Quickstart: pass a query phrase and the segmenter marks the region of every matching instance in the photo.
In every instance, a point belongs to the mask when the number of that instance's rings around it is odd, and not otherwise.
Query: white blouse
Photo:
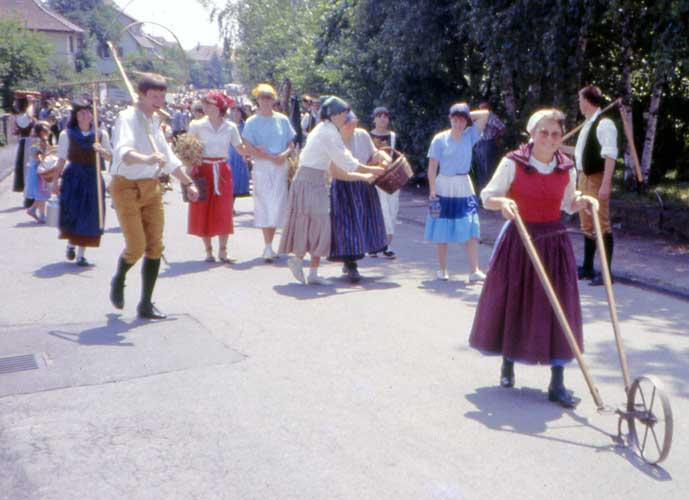
[[[509,191],[512,183],[514,181],[516,169],[516,163],[507,157],[503,157],[489,183],[480,193],[481,200],[485,204],[488,199],[494,197],[505,197]],[[578,194],[576,190],[576,168],[569,168],[569,181],[565,190],[561,205],[561,209],[571,214],[575,212],[571,207],[572,202]],[[552,173],[557,164],[556,158],[547,164],[536,160],[532,155],[529,160],[529,165],[533,166],[539,173],[546,175]]]
[[[331,162],[346,172],[353,172],[358,168],[359,163],[349,150],[346,148],[341,135],[336,126],[329,121],[325,120],[317,125],[309,135],[303,150],[300,155],[299,165],[310,168],[321,170],[327,170]]]
[[[235,124],[226,120],[222,120],[220,127],[216,130],[211,123],[207,116],[190,123],[188,133],[198,138],[202,143],[204,147],[203,156],[209,158],[227,158],[229,154],[229,145],[236,147],[242,144],[239,130]]]
[[[346,146],[352,153],[355,158],[362,164],[366,164],[377,151],[369,134],[365,129],[360,128],[356,128],[352,136],[346,145]]]
[[[58,141],[58,145],[56,154],[59,159],[68,160],[69,142],[69,137],[66,128],[60,132]],[[111,152],[112,148],[107,131],[100,129],[100,140],[101,144],[106,151]],[[86,137],[86,136],[90,135],[90,132],[86,133],[81,131],[82,135]]]

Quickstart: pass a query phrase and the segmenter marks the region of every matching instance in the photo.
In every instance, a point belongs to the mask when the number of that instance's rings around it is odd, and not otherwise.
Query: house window
[[[98,53],[101,58],[106,59],[110,58],[110,51],[107,45],[103,44],[102,43],[99,47]]]
[[[73,36],[69,36],[69,43],[70,53],[74,53],[74,40]]]

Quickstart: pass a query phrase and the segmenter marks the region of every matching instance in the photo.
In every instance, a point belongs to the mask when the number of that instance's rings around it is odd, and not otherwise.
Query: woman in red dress
[[[205,185],[205,199],[190,203],[189,210],[188,233],[202,238],[206,252],[205,262],[215,262],[211,238],[217,235],[219,244],[218,259],[222,262],[230,262],[227,251],[228,236],[233,233],[233,193],[231,169],[227,163],[227,152],[231,144],[242,153],[243,146],[239,132],[235,124],[225,118],[225,113],[235,102],[220,91],[210,91],[203,100],[205,117],[191,122],[188,133],[198,138],[204,147],[202,164],[193,167],[191,173],[192,178],[203,178]]]
[[[493,177],[481,194],[484,208],[501,211],[506,220],[513,220],[516,207],[523,219],[555,290],[579,346],[583,352],[582,318],[573,248],[564,226],[560,220],[561,210],[572,213],[587,207],[592,200],[576,191],[576,171],[571,160],[559,151],[564,131],[564,116],[558,109],[536,111],[526,126],[532,140],[502,159]],[[477,309],[470,338],[470,345],[488,354],[499,354],[503,356],[500,384],[504,387],[514,386],[514,361],[551,365],[551,380],[548,391],[549,400],[566,407],[575,407],[579,400],[564,385],[564,366],[574,357],[514,223],[508,222],[496,244]]]

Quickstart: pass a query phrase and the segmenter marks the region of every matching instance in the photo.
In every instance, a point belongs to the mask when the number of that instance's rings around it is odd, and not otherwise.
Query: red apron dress
[[[233,234],[233,191],[231,170],[225,158],[210,158],[204,157],[202,164],[193,168],[192,177],[201,177],[205,179],[206,187],[206,200],[189,203],[188,234],[204,237]]]

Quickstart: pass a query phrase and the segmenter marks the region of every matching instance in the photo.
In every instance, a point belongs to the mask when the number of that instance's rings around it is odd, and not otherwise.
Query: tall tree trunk
[[[661,76],[656,79],[653,85],[647,115],[646,133],[643,145],[643,151],[641,161],[641,169],[645,182],[648,182],[651,170],[651,165],[655,139],[658,117],[658,112],[662,95],[662,91],[665,81],[665,77]]]

